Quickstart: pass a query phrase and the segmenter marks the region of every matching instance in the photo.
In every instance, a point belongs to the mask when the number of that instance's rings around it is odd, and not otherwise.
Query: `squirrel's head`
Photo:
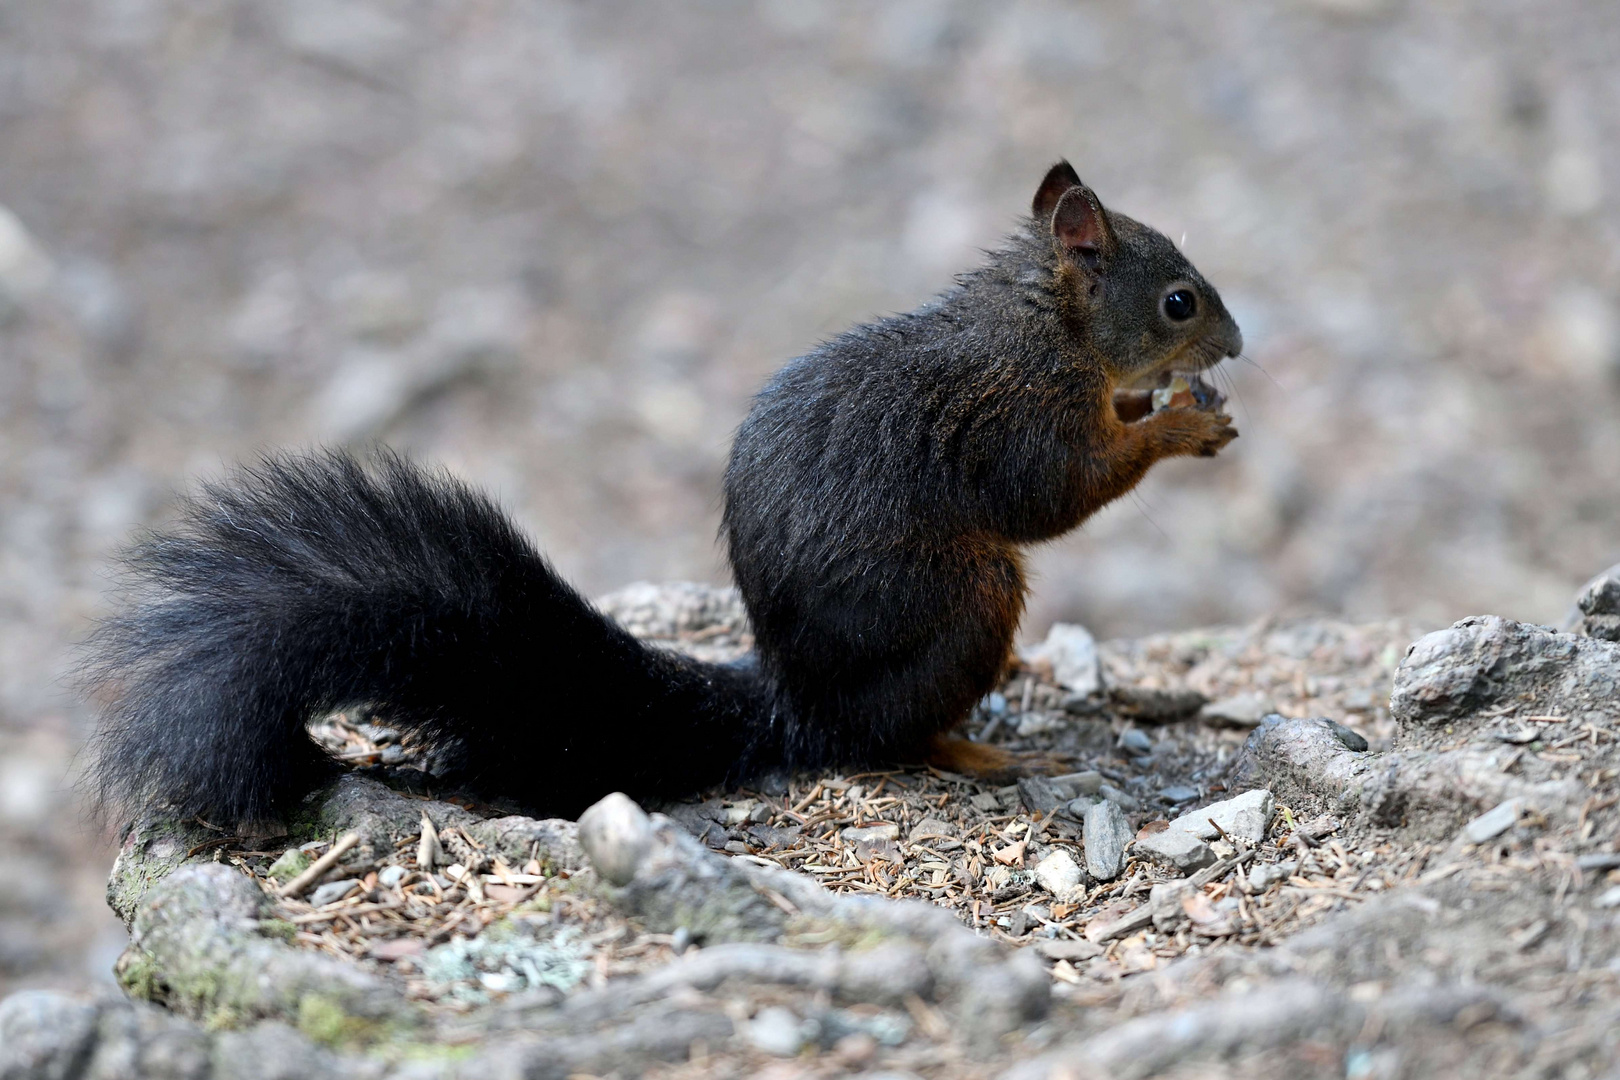
[[[1122,214],[1105,210],[1094,192],[1084,184],[1066,160],[1050,168],[1032,202],[1036,225],[1050,236],[1058,261],[1059,286],[1067,291],[1089,339],[1120,384],[1146,384],[1168,371],[1200,371],[1242,351],[1242,334],[1217,293],[1165,235]]]

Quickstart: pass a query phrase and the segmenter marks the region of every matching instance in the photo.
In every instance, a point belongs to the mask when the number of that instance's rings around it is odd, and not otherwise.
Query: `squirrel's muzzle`
[[[1229,317],[1222,322],[1216,332],[1215,338],[1224,348],[1223,357],[1237,357],[1243,352],[1243,336],[1241,330],[1233,320]]]

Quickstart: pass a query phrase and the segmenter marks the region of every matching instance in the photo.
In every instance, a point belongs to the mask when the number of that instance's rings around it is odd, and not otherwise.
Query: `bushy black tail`
[[[95,742],[92,779],[103,806],[133,813],[152,805],[229,824],[278,818],[331,772],[332,762],[309,740],[304,725],[317,715],[361,702],[459,762],[459,781],[547,812],[571,814],[612,789],[643,795],[680,794],[736,775],[760,761],[759,733],[769,730],[767,690],[746,670],[702,664],[640,643],[569,588],[492,501],[446,475],[427,472],[387,452],[367,467],[346,454],[268,457],[188,501],[175,530],[150,535],[127,554],[129,601],[91,638],[87,680],[109,702]]]

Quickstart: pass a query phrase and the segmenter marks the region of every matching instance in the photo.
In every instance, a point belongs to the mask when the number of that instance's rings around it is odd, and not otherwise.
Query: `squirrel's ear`
[[[1082,182],[1073,168],[1066,160],[1060,160],[1057,164],[1053,165],[1044,178],[1033,199],[1032,208],[1034,216],[1044,222],[1050,220],[1060,198],[1071,188],[1081,186]]]
[[[1055,237],[1066,249],[1075,254],[1088,266],[1094,269],[1113,255],[1116,245],[1116,241],[1103,209],[1095,194],[1088,188],[1080,186],[1069,189],[1059,200],[1053,212],[1051,228]]]

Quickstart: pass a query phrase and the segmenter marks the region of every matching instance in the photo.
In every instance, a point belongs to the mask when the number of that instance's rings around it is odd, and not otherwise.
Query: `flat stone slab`
[[[1274,801],[1270,790],[1262,788],[1185,813],[1171,821],[1169,829],[1183,831],[1205,841],[1217,839],[1224,833],[1252,845],[1264,838],[1274,811]]]

